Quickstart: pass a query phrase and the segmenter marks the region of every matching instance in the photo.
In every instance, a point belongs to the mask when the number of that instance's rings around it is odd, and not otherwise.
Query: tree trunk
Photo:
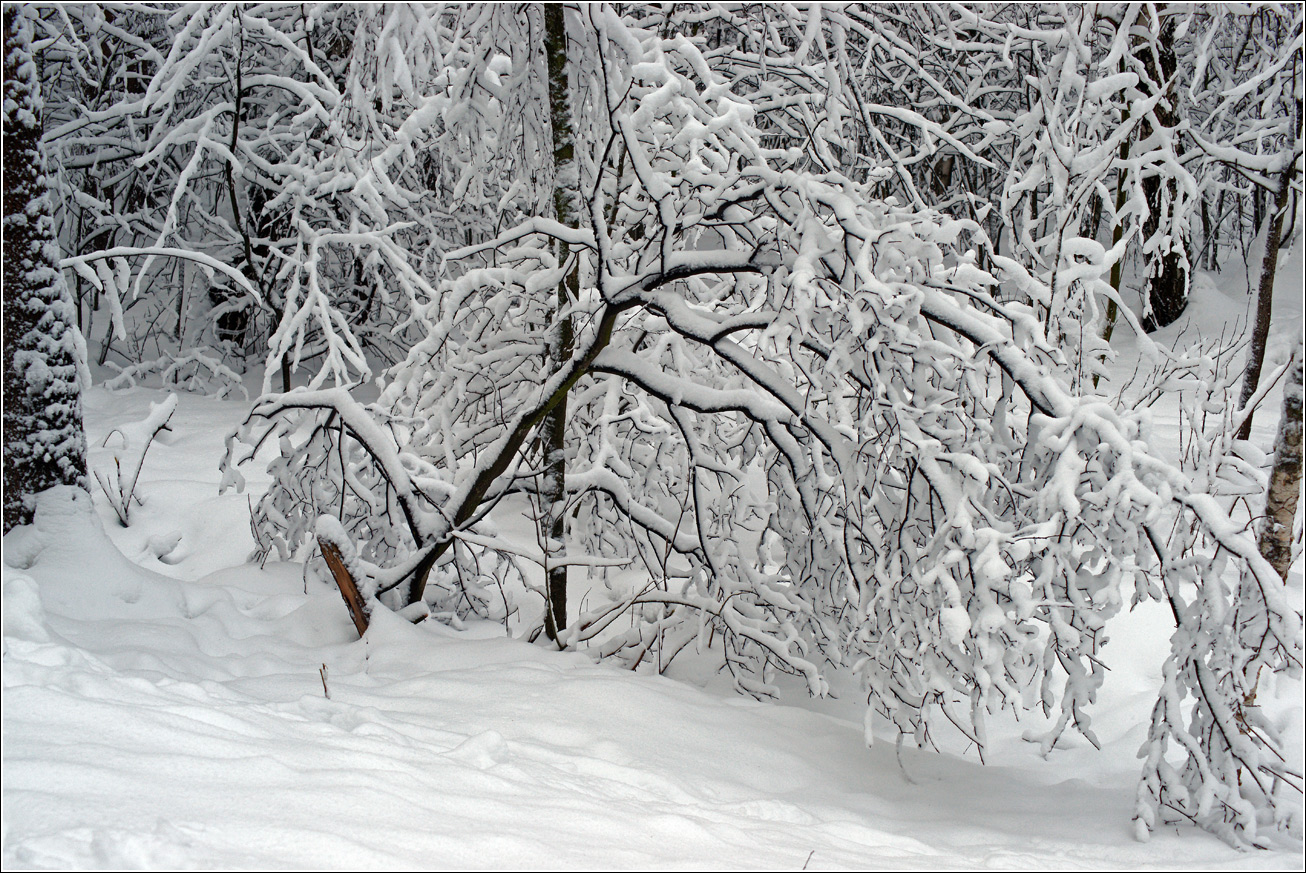
[[[545,552],[549,562],[546,584],[545,633],[555,642],[567,623],[567,568],[565,564],[554,565],[553,560],[565,556],[566,456],[567,401],[565,397],[544,420],[542,438],[545,466],[543,489],[543,523],[547,540]],[[578,227],[578,171],[574,154],[574,137],[568,87],[565,7],[560,4],[547,4],[544,8],[546,54],[548,70],[548,92],[552,130],[555,179],[554,204],[557,221],[568,227]],[[578,260],[557,287],[555,321],[548,352],[553,370],[560,368],[573,354],[573,329],[567,309],[580,290]],[[571,256],[566,247],[559,245],[559,263]]]
[[[1220,227],[1225,217],[1225,207],[1226,191],[1222,189],[1216,202],[1216,223],[1213,237],[1210,242],[1210,248],[1207,254],[1207,270],[1215,273],[1219,268]]]
[[[1276,194],[1273,213],[1268,216],[1269,227],[1264,230],[1265,245],[1258,291],[1256,319],[1240,397],[1240,407],[1245,408],[1257,389],[1264,359],[1272,311],[1273,293],[1279,250],[1278,242],[1282,231],[1283,222],[1296,161],[1292,156],[1281,174],[1279,188]],[[1236,436],[1237,439],[1245,440],[1250,438],[1254,410],[1249,410]]]
[[[319,548],[328,567],[337,584],[360,638],[364,635],[369,625],[369,617],[366,603],[359,590],[358,585],[346,565],[339,548],[334,543],[318,538]]]
[[[4,470],[3,531],[32,521],[36,493],[62,483],[87,488],[86,448],[79,384],[75,305],[58,265],[59,251],[54,232],[52,208],[41,145],[41,97],[35,60],[31,52],[32,30],[21,5],[4,6],[3,237],[3,338],[4,360],[3,397]]]
[[[1300,332],[1285,384],[1283,413],[1276,441],[1272,472],[1268,489],[1265,514],[1258,533],[1258,545],[1262,554],[1286,582],[1292,558],[1292,537],[1302,480],[1303,464],[1303,358],[1302,336]]]
[[[1162,227],[1161,220],[1163,213],[1169,211],[1165,201],[1173,203],[1178,193],[1175,180],[1152,176],[1142,179],[1142,184],[1148,208],[1148,216],[1144,223],[1144,240],[1151,240],[1159,234],[1171,237],[1165,249],[1154,254],[1150,265],[1142,325],[1150,333],[1179,319],[1187,305],[1189,285],[1188,268],[1185,255],[1186,243],[1177,224],[1171,220],[1169,227]],[[1154,111],[1157,122],[1171,132],[1180,122],[1174,110],[1173,78],[1177,69],[1177,58],[1174,50],[1175,16],[1167,16],[1160,24],[1155,51],[1144,51],[1144,57],[1150,83],[1144,83],[1144,92],[1153,87],[1167,88],[1166,98],[1159,103]],[[1140,137],[1147,138],[1153,134],[1150,122],[1144,122],[1140,127]]]
[[[1200,214],[1203,237],[1203,249],[1199,258],[1199,263],[1205,270],[1210,270],[1210,256],[1211,239],[1213,232],[1213,227],[1211,222],[1209,206],[1207,197],[1203,195],[1200,206]]]
[[[1124,226],[1118,218],[1128,198],[1125,186],[1125,163],[1129,154],[1129,142],[1127,138],[1119,147],[1121,165],[1117,171],[1116,182],[1115,208],[1112,219],[1113,227],[1111,244],[1112,248],[1118,245],[1123,235]],[[1118,317],[1118,308],[1117,301],[1114,296],[1107,304],[1106,319],[1102,337],[1106,344],[1110,343]],[[1110,273],[1110,284],[1117,297],[1120,291],[1124,257],[1120,256],[1112,265]],[[1122,112],[1121,124],[1126,123],[1130,116],[1128,108]],[[1092,381],[1095,390],[1098,386],[1100,375],[1095,372]],[[1100,360],[1105,361],[1105,355]]]

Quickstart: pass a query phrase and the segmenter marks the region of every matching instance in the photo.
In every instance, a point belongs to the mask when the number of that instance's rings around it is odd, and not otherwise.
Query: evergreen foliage
[[[81,368],[84,352],[77,329],[76,312],[60,269],[41,135],[42,104],[37,66],[31,51],[32,27],[20,5],[4,6],[5,55],[4,62],[3,192],[4,462],[4,531],[31,521],[36,493],[61,483],[87,488],[86,448],[81,405]]]

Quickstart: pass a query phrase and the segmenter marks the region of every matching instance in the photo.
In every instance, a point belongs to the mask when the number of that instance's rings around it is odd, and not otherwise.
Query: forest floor
[[[507,637],[501,624],[479,623],[458,631],[430,622],[415,626],[382,612],[360,641],[335,587],[294,563],[251,564],[248,504],[268,480],[248,464],[246,493],[217,493],[224,436],[242,420],[250,403],[182,394],[172,425],[148,454],[130,527],[121,526],[103,496],[66,489],[46,492],[35,523],[4,538],[3,765],[3,868],[583,869],[596,867],[722,869],[1302,869],[1301,832],[1273,835],[1270,850],[1241,853],[1194,827],[1162,827],[1146,844],[1134,841],[1130,821],[1144,733],[1171,632],[1165,610],[1142,608],[1114,619],[1105,661],[1112,670],[1092,718],[1103,749],[1073,739],[1045,759],[1019,737],[1028,724],[997,720],[984,765],[955,738],[939,737],[940,752],[896,747],[887,725],[869,749],[863,739],[864,697],[760,703],[729,693],[724,681],[687,663],[670,677],[624,671]],[[1171,344],[1214,335],[1248,314],[1244,288],[1199,276],[1189,317],[1160,335]],[[93,469],[113,465],[103,441],[115,426],[140,420],[166,392],[142,387],[114,393],[96,386],[85,403]],[[1300,263],[1281,282],[1270,361],[1284,359],[1302,318]],[[1302,747],[1302,684],[1280,683],[1291,745]],[[1278,418],[1278,392],[1257,419],[1255,442],[1268,451]],[[1177,427],[1174,409],[1156,408],[1157,431],[1164,442]],[[1126,337],[1115,370],[1127,373],[1137,353]],[[1300,602],[1301,560],[1291,580]]]

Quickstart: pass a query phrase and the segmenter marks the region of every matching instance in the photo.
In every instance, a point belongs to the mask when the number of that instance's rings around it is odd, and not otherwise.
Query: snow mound
[[[317,583],[306,594],[298,566],[236,567],[188,583],[138,568],[116,550],[84,492],[64,487],[42,495],[35,522],[4,540],[4,864],[5,868],[540,868],[612,867],[932,869],[983,866],[1298,866],[1293,851],[1240,855],[1204,833],[1158,834],[1145,846],[1129,839],[1127,814],[1134,776],[1132,760],[1100,783],[904,750],[901,769],[892,746],[863,747],[860,725],[796,708],[715,696],[665,678],[631,674],[506,638],[495,625],[476,625],[461,633],[379,612],[364,640],[357,640],[337,592]]]

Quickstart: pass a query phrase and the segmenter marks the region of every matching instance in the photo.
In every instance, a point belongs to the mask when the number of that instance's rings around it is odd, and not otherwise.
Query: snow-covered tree
[[[1137,291],[1185,266],[1208,158],[1253,174],[1281,171],[1255,133],[1244,96],[1285,76],[1278,58],[1246,93],[1222,82],[1193,93],[1169,64],[1225,56],[1229,15],[1121,4],[1090,6],[387,5],[382,7],[204,4],[175,8],[59,8],[42,15],[48,47],[68,85],[48,138],[63,162],[65,266],[110,303],[116,336],[126,337],[132,300],[169,314],[176,351],[198,336],[231,354],[242,343],[267,361],[265,393],[227,450],[227,482],[264,446],[275,484],[254,508],[260,552],[311,559],[321,543],[360,587],[366,609],[486,617],[630,664],[664,668],[687,649],[715,659],[745,693],[777,695],[785,674],[820,695],[834,669],[860,677],[869,715],[922,742],[950,723],[985,750],[985,721],[992,712],[1042,710],[1045,752],[1070,728],[1089,738],[1107,621],[1128,602],[1157,597],[1172,606],[1177,632],[1148,742],[1138,818],[1144,832],[1173,808],[1238,843],[1281,814],[1301,778],[1273,759],[1279,740],[1246,703],[1263,671],[1301,671],[1302,625],[1244,526],[1232,522],[1218,472],[1241,467],[1226,418],[1202,431],[1200,458],[1178,467],[1152,451],[1147,413],[1096,386],[1113,307],[1141,333],[1121,294],[1127,262],[1138,259]],[[530,501],[540,540],[532,550],[498,537],[489,515],[512,494]],[[564,602],[566,566],[589,565],[584,609],[569,617]],[[1182,386],[1192,398],[1228,386],[1212,375]],[[1202,356],[1172,361],[1168,373],[1199,372]],[[1198,134],[1185,113],[1199,104],[1211,111]],[[289,391],[294,368],[308,369],[307,387]]]
[[[77,330],[76,312],[59,268],[59,250],[53,234],[52,208],[41,141],[41,84],[32,48],[32,27],[22,6],[7,5],[3,12],[4,36],[3,218],[4,340],[4,531],[31,521],[36,493],[62,483],[87,488],[86,447],[82,419],[81,396],[85,351]]]
[[[1238,419],[1249,413],[1234,403],[1238,375],[1229,368],[1230,351],[1183,356],[1170,372],[1186,374],[1168,387],[1181,393],[1188,436],[1184,468],[1194,493],[1185,501],[1195,515],[1162,516],[1147,528],[1150,542],[1160,562],[1159,584],[1148,593],[1167,603],[1176,622],[1169,655],[1162,667],[1162,685],[1140,756],[1145,760],[1134,819],[1140,839],[1161,823],[1193,822],[1242,847],[1259,846],[1262,829],[1298,827],[1303,775],[1281,732],[1281,724],[1263,704],[1281,672],[1301,678],[1301,611],[1294,611],[1286,577],[1258,550],[1250,525],[1224,515],[1224,507],[1242,501],[1258,510],[1268,488],[1265,473],[1242,459],[1237,450]]]
[[[1163,761],[1171,737],[1197,762],[1183,784],[1226,805],[1192,815],[1232,839],[1254,841],[1259,811],[1281,809],[1283,797],[1251,778],[1244,792],[1227,775],[1247,766],[1290,787],[1301,779],[1272,760],[1276,739],[1264,724],[1238,736],[1233,770],[1208,723],[1227,733],[1249,674],[1244,634],[1209,635],[1235,603],[1261,628],[1254,668],[1301,670],[1301,624],[1255,547],[1202,481],[1150,452],[1147,415],[1089,392],[1061,348],[1076,315],[1050,289],[1109,295],[1107,254],[1058,211],[1041,276],[995,253],[980,224],[877,193],[900,169],[893,160],[843,156],[864,132],[851,74],[825,59],[847,34],[848,18],[811,9],[727,40],[708,9],[569,8],[568,80],[582,215],[571,227],[544,201],[516,198],[513,178],[493,178],[482,192],[503,229],[445,255],[435,294],[413,302],[412,321],[425,334],[385,376],[381,398],[365,405],[341,387],[265,396],[228,454],[232,482],[248,445],[281,444],[274,488],[259,505],[256,527],[266,547],[305,554],[316,536],[342,546],[369,602],[502,617],[520,610],[527,634],[542,628],[545,591],[520,599],[524,557],[547,565],[550,544],[530,555],[496,537],[487,513],[546,474],[545,420],[566,403],[567,496],[575,563],[645,565],[645,582],[607,574],[560,640],[630,663],[664,666],[689,646],[714,655],[742,691],[769,696],[787,672],[821,695],[833,668],[860,675],[871,710],[923,743],[940,721],[953,723],[983,750],[988,713],[1041,707],[1049,716],[1045,750],[1070,727],[1093,739],[1089,710],[1101,681],[1105,622],[1129,599],[1164,598],[1176,609],[1176,655],[1155,723],[1140,821],[1150,827],[1178,789]],[[520,40],[477,53],[446,51],[445,80],[467,82],[477,118],[505,120],[500,74],[541,65],[531,10],[517,11]],[[1107,52],[1086,85],[1069,75],[1057,112],[1134,86]],[[1109,113],[1079,114],[1104,166],[1119,159]],[[433,12],[430,40],[477,39],[459,9]],[[1068,203],[1107,192],[1101,171],[1056,194]],[[1033,34],[1071,71],[1081,63],[1068,37]],[[428,105],[453,130],[467,104],[447,96]],[[1192,694],[1210,718],[1194,727],[1180,723],[1182,697]],[[1232,555],[1246,580],[1236,591],[1223,587],[1217,571]],[[570,354],[550,357],[561,321],[574,325]],[[578,267],[580,283],[559,311],[558,284]],[[1042,166],[1080,142],[1049,137]],[[546,140],[524,146],[526,162],[548,160]],[[1046,333],[1051,313],[1062,321],[1054,342]],[[1135,151],[1134,173],[1150,165]]]
[[[1280,177],[1288,156],[1297,148],[1301,124],[1300,95],[1303,9],[1297,4],[1261,4],[1250,8],[1220,3],[1194,15],[1190,26],[1184,28],[1187,43],[1180,52],[1183,111],[1187,125],[1183,132],[1186,159],[1194,166],[1204,204],[1201,217],[1202,261],[1209,270],[1224,262],[1225,251],[1245,260],[1250,256],[1250,247],[1271,211],[1267,203],[1277,196]],[[1294,223],[1295,208],[1290,210],[1289,227]]]
[[[149,344],[174,353],[205,344],[229,355],[262,357],[288,390],[292,370],[308,365],[311,377],[347,379],[370,373],[369,356],[390,362],[406,353],[405,299],[425,291],[424,264],[441,252],[443,233],[454,233],[447,193],[430,186],[437,157],[425,144],[435,133],[425,122],[423,101],[450,84],[425,78],[444,67],[439,59],[420,55],[430,44],[396,35],[420,31],[427,19],[422,7],[392,6],[371,15],[351,6],[202,4],[177,8],[128,10],[120,14],[83,8],[47,24],[72,80],[92,79],[103,68],[103,81],[125,83],[89,112],[72,100],[59,106],[48,139],[67,168],[64,234],[79,241],[64,265],[109,299],[116,336],[128,337],[121,310],[147,300]],[[124,45],[137,50],[129,63],[111,49]]]
[[[1245,408],[1258,390],[1264,361],[1281,238],[1300,235],[1292,231],[1301,189],[1303,32],[1306,17],[1300,5],[1281,6],[1269,5],[1242,9],[1215,6],[1208,15],[1190,14],[1188,33],[1190,65],[1184,65],[1189,87],[1180,90],[1188,123],[1183,138],[1187,147],[1186,160],[1195,167],[1203,193],[1203,230],[1208,264],[1216,260],[1223,226],[1232,224],[1248,265],[1249,284],[1257,283],[1257,306],[1239,404]],[[1250,245],[1255,238],[1264,242],[1255,280]],[[1254,408],[1249,408],[1238,433],[1241,439],[1249,438]],[[1207,202],[1213,198],[1215,215],[1211,217]]]

